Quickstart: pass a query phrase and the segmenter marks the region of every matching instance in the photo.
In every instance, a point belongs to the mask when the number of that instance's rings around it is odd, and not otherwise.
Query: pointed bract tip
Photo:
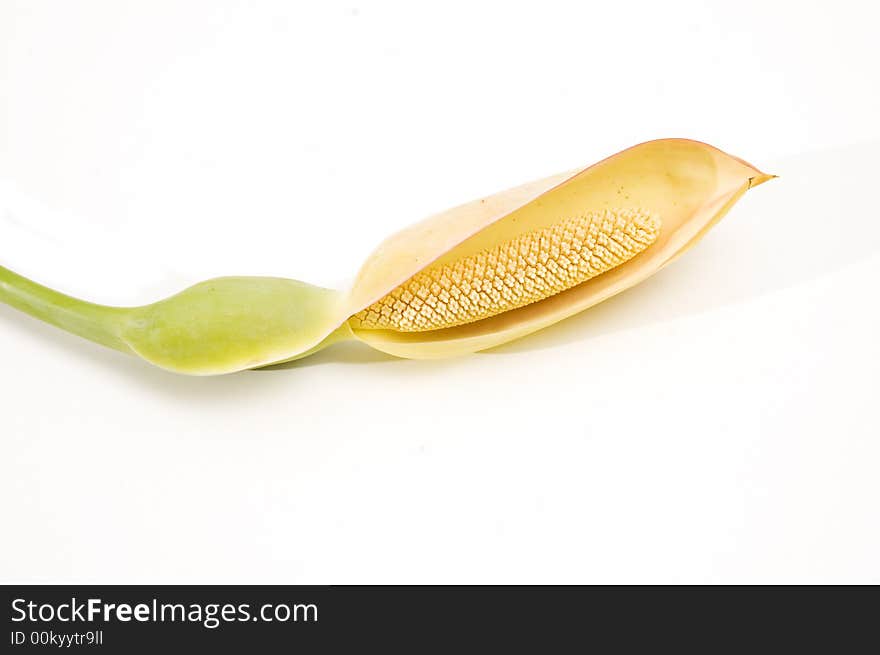
[[[770,180],[778,177],[777,175],[760,173],[760,174],[754,176],[749,178],[749,189],[753,188]]]

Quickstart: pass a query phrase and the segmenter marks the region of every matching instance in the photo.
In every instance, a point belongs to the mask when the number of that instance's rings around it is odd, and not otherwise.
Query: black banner
[[[624,651],[664,645],[713,651],[719,647],[789,650],[795,642],[849,653],[846,643],[877,646],[875,626],[880,603],[877,587],[291,587],[209,586],[205,587],[121,586],[9,586],[0,588],[6,618],[3,653],[74,649],[97,653],[220,652],[337,652],[343,647],[375,650],[392,647],[414,653],[441,645],[456,651],[493,650],[505,644],[542,652],[566,651],[602,645]]]

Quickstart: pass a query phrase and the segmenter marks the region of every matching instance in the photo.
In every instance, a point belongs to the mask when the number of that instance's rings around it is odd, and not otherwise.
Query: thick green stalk
[[[61,293],[36,283],[0,265],[0,300],[32,316],[70,332],[103,345],[128,353],[133,352],[119,336],[120,327],[128,309],[100,305],[81,300]]]
[[[41,320],[100,344],[138,356],[166,369],[194,375],[218,374],[259,367],[308,355],[344,338],[352,338],[343,304],[344,296],[336,291],[289,279],[262,277],[225,277],[201,282],[171,297],[140,307],[108,307],[73,298],[36,283],[0,266],[0,300]]]

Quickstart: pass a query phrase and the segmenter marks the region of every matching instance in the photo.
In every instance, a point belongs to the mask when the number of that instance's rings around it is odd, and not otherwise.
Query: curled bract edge
[[[367,259],[348,291],[326,289],[298,281],[278,278],[232,277],[208,280],[149,306],[127,308],[99,306],[60,294],[0,267],[0,300],[73,333],[142,358],[165,369],[197,376],[226,373],[300,359],[340,340],[356,339],[393,356],[421,359],[455,356],[490,348],[530,334],[584,310],[646,279],[692,247],[749,189],[774,177],[709,145],[685,139],[661,139],[634,146],[584,169],[545,178],[439,213],[386,239]]]

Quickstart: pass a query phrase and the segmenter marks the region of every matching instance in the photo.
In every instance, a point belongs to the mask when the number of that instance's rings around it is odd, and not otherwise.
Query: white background
[[[1,1],[0,6],[0,264],[95,302],[127,304],[152,301],[202,279],[223,274],[281,275],[329,286],[345,286],[375,244],[394,230],[453,204],[599,159],[645,139],[679,135],[709,142],[782,177],[751,192],[697,249],[641,286],[562,324],[489,353],[441,362],[396,361],[353,343],[323,352],[292,369],[209,378],[179,377],[66,334],[0,305],[0,581],[159,583],[533,582],[880,582],[880,420],[878,416],[880,229],[877,195],[880,100],[876,9],[862,0],[829,2],[379,3]]]

